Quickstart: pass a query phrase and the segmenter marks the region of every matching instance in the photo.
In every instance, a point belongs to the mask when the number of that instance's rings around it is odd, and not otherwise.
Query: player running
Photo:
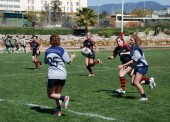
[[[131,59],[130,53],[130,49],[129,45],[125,43],[124,39],[121,37],[117,37],[116,40],[118,46],[114,49],[113,54],[112,56],[108,56],[108,59],[115,59],[118,54],[120,57],[120,61],[121,59],[122,64],[124,64],[130,61]],[[125,92],[126,88],[126,80],[125,75],[128,74],[131,78],[131,73],[133,72],[133,68],[132,64],[119,70],[119,77],[121,85],[121,88],[116,90],[116,92],[117,92],[121,94],[125,94],[126,90]],[[143,77],[141,83],[141,84],[146,83],[144,84],[148,84],[150,89],[153,89],[154,78],[153,77],[151,78]]]
[[[131,50],[131,60],[128,62],[124,64],[118,66],[118,69],[121,70],[129,66],[133,65],[134,71],[133,75],[132,76],[132,81],[131,79],[132,84],[136,86],[136,87],[140,93],[141,95],[141,99],[140,97],[139,101],[146,101],[149,99],[146,96],[146,95],[142,86],[141,83],[140,83],[144,75],[147,73],[148,69],[148,64],[146,60],[143,52],[139,45],[140,41],[141,41],[139,37],[136,35],[132,35],[130,39],[131,48],[130,52]],[[154,84],[155,86],[155,83]]]
[[[96,47],[96,52],[99,52],[98,47],[92,39],[91,37],[91,33],[89,31],[86,35],[87,39],[83,42],[83,47],[80,48],[82,48],[86,47],[90,49],[91,51],[91,53],[85,57],[85,63],[86,67],[90,74],[87,76],[94,76],[94,74],[91,67],[95,66],[95,65],[100,63],[101,64],[103,63],[99,60],[101,59],[96,59],[98,60],[94,61],[95,57],[94,49],[92,48]]]
[[[38,65],[39,63],[41,67],[42,64],[40,60],[39,62],[38,56],[40,56],[40,51],[39,47],[40,49],[40,44],[38,40],[38,37],[36,36],[34,36],[32,41],[29,42],[32,50],[32,62],[35,63],[35,67],[36,66],[35,70],[38,70]]]

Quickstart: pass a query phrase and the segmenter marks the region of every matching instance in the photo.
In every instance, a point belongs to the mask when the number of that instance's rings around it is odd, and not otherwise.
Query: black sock
[[[144,92],[142,95],[141,93],[141,97],[147,98],[146,97],[145,93]]]
[[[146,79],[145,84],[150,84],[150,82],[151,81],[147,80]]]
[[[90,66],[86,66],[86,67],[91,74],[92,72],[92,70]]]
[[[60,101],[61,99],[64,103],[65,96],[60,96]]]

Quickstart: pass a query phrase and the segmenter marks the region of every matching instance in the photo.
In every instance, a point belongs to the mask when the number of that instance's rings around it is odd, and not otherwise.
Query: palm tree
[[[79,12],[76,14],[77,18],[77,22],[76,20],[77,25],[81,27],[84,26],[85,28],[85,35],[88,31],[88,27],[91,26],[95,26],[95,25],[97,22],[97,16],[96,12],[92,9],[88,8],[83,8],[77,11]]]

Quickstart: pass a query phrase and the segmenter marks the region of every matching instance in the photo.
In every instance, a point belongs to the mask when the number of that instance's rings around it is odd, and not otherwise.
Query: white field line
[[[94,117],[99,118],[106,120],[108,120],[112,121],[116,120],[116,118],[106,117],[101,115],[90,113],[84,113],[78,112],[68,109],[68,112],[76,114],[82,116]],[[52,109],[52,107],[39,105],[38,104],[26,103],[23,105],[34,107],[38,107],[48,109]],[[16,101],[1,99],[0,98],[0,102],[6,102],[7,100],[7,102],[16,104]],[[18,103],[23,104],[21,102]]]
[[[90,113],[86,113],[76,112],[69,109],[68,111],[75,114],[79,115],[83,115],[86,116],[99,118],[112,121],[117,120],[114,118],[106,117],[101,115]]]

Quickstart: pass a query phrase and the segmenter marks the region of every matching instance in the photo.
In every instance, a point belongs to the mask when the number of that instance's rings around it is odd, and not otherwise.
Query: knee
[[[119,77],[125,77],[125,74],[121,72],[119,72]]]
[[[139,84],[139,82],[135,81],[133,82],[134,86],[138,86]]]

